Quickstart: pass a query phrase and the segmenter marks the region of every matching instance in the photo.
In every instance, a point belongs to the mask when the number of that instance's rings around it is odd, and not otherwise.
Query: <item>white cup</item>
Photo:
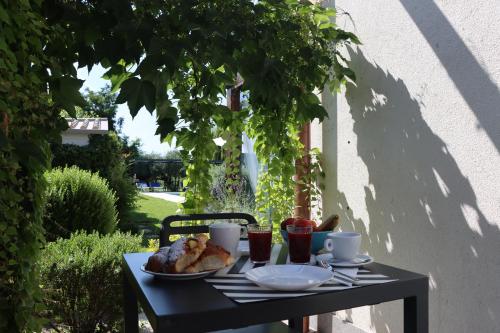
[[[334,259],[339,260],[347,260],[345,261],[353,260],[358,255],[360,247],[361,241],[361,234],[353,232],[335,232],[328,234],[324,242],[324,246],[326,250],[332,253]]]
[[[229,252],[234,258],[237,254],[237,250],[242,228],[239,224],[233,223],[223,222],[221,223],[216,223],[209,225],[209,230],[210,238],[214,244],[220,246]]]

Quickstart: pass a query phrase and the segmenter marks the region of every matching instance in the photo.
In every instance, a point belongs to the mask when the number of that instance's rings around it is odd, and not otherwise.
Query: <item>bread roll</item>
[[[197,261],[192,264],[185,269],[184,273],[195,273],[203,271],[211,270],[215,270],[223,268],[233,263],[234,259],[230,254],[230,253],[223,248],[214,244],[208,240],[206,248]]]

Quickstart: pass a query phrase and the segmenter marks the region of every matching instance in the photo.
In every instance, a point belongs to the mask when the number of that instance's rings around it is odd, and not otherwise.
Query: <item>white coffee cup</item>
[[[237,254],[238,245],[240,238],[242,229],[240,225],[235,223],[222,222],[220,223],[214,223],[209,226],[209,230],[210,238],[213,243],[222,247],[229,252],[234,258]]]
[[[353,232],[334,232],[328,234],[324,242],[324,246],[326,250],[331,252],[334,259],[339,260],[344,260],[348,261],[354,259],[358,255],[361,243],[361,234]]]

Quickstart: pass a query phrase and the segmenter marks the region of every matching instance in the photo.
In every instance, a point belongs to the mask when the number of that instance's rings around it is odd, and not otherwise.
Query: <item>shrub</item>
[[[106,179],[109,183],[110,188],[114,191],[117,199],[116,203],[116,207],[118,215],[118,226],[121,231],[128,231],[134,227],[133,222],[130,217],[132,209],[135,207],[136,200],[138,193],[137,189],[131,178],[127,176],[127,171],[124,163],[119,163],[110,170],[110,175]]]
[[[122,314],[122,254],[130,252],[139,252],[141,248],[141,236],[135,236],[128,233],[117,232],[111,235],[87,234],[78,232],[71,235],[71,239],[60,239],[47,245],[43,251],[40,262],[41,282],[44,293],[44,301],[47,311],[44,315],[57,325],[68,326],[71,332],[93,332],[97,330],[106,332],[119,330]]]
[[[116,206],[118,214],[119,226],[126,225],[129,219],[129,213],[134,206],[137,195],[137,190],[129,173],[125,162],[126,158],[123,152],[124,146],[120,138],[116,133],[111,132],[105,135],[90,135],[88,146],[79,146],[67,144],[52,144],[52,150],[54,157],[52,161],[52,167],[77,166],[82,169],[94,172],[98,172],[100,176],[106,179],[115,193],[117,199]]]
[[[44,225],[47,235],[47,239],[52,240],[61,237],[65,238],[69,237],[71,233],[78,230],[93,231],[97,231],[104,234],[109,233],[114,231],[117,223],[117,215],[115,206],[116,200],[114,193],[109,188],[107,182],[96,174],[74,167],[62,169],[58,168],[51,171],[46,174],[48,185],[46,192],[46,204],[44,216]]]

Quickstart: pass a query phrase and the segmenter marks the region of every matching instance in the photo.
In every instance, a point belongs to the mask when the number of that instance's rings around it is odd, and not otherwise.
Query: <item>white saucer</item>
[[[344,261],[334,260],[332,255],[331,253],[327,253],[325,254],[317,255],[316,258],[317,261],[325,261],[329,263],[331,265],[335,267],[360,267],[367,264],[371,263],[375,260],[371,256],[362,254],[358,254],[356,258],[352,260],[348,261]]]

